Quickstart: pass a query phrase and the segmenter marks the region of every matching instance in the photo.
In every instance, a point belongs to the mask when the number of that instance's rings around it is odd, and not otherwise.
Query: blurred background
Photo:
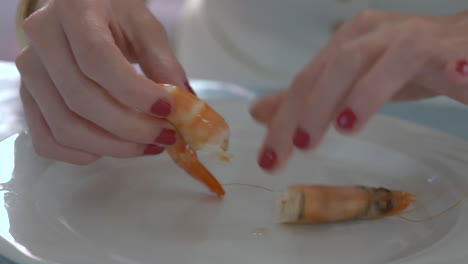
[[[0,60],[13,61],[19,50],[17,45],[15,33],[16,20],[16,10],[19,0],[5,0],[1,2],[0,13]],[[150,2],[150,7],[160,20],[166,27],[172,39],[174,35],[176,25],[180,12],[185,0],[155,0]]]
[[[0,60],[14,60],[15,55],[18,51],[17,45],[15,37],[15,22],[16,8],[19,1],[2,1],[0,12]]]
[[[243,86],[272,89],[281,88],[288,85],[294,76],[315,54],[326,42],[340,24],[365,9],[377,9],[387,11],[398,11],[431,14],[449,14],[468,10],[468,0],[291,0],[287,1],[281,0],[149,0],[149,7],[166,28],[178,57],[190,78],[205,79],[233,83]],[[17,1],[5,0],[0,7],[0,60],[13,61],[18,51],[15,35],[15,18]]]

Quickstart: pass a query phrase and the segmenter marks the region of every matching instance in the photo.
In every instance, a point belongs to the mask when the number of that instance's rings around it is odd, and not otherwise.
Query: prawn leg
[[[182,138],[174,146],[167,148],[167,152],[176,164],[195,179],[199,181],[205,185],[209,190],[213,192],[219,196],[223,196],[225,192],[222,186],[207,168],[200,162],[196,153]]]

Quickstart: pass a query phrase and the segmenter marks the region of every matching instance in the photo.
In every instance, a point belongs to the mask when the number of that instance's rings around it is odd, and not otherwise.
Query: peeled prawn
[[[277,219],[280,223],[299,224],[326,223],[356,220],[366,220],[377,219],[398,214],[408,207],[411,203],[415,201],[415,195],[405,191],[390,190],[383,188],[378,188],[362,186],[338,186],[316,185],[291,185],[281,193],[276,201],[276,207]]]
[[[179,140],[175,145],[166,148],[167,152],[177,165],[183,169],[194,178],[200,181],[213,192],[220,196],[225,194],[223,187],[205,166],[199,160],[196,151],[206,151],[211,153],[223,161],[229,161],[231,155],[228,151],[230,134],[228,125],[222,116],[218,113],[205,102],[192,94],[174,85],[164,85],[164,87],[174,101],[175,106],[172,113],[166,118],[176,129],[179,135]]]

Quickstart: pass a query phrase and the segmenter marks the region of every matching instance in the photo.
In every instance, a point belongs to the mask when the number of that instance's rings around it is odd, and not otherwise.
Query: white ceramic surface
[[[28,134],[19,134],[0,142],[0,182],[3,182],[0,197],[4,202],[0,208],[0,253],[21,264],[43,263],[79,264],[144,263],[236,264],[241,263],[295,264],[304,263],[339,264],[344,263],[377,264],[398,263],[415,264],[466,263],[468,240],[468,208],[465,202],[443,215],[420,223],[413,223],[395,217],[374,221],[305,226],[283,226],[274,224],[272,208],[274,193],[246,186],[226,186],[227,196],[222,200],[215,198],[198,183],[187,176],[165,157],[124,160],[107,159],[86,167],[79,167],[44,160],[33,154]],[[239,183],[256,184],[277,190],[291,183],[306,183],[364,185],[374,185],[407,190],[416,194],[420,200],[414,205],[421,208],[406,216],[416,219],[423,219],[441,212],[463,197],[467,184],[468,144],[464,141],[413,124],[377,116],[363,133],[353,138],[343,137],[331,132],[319,150],[311,154],[297,154],[287,168],[278,175],[266,175],[255,164],[257,149],[264,130],[252,122],[242,101],[212,101],[232,126],[232,150],[235,157],[231,164],[219,165],[203,159],[222,183]]]

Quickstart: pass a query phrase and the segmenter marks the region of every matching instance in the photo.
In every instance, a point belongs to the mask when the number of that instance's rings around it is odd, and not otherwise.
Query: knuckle
[[[21,74],[24,74],[27,70],[28,69],[30,64],[29,55],[29,50],[30,48],[28,47],[19,53],[15,59],[15,64],[18,70]]]
[[[26,35],[31,39],[34,40],[38,38],[42,35],[41,32],[46,28],[48,28],[44,25],[47,23],[47,15],[43,9],[41,12],[36,12],[27,17],[21,24],[21,28]]]
[[[403,28],[402,32],[399,39],[401,41],[411,41],[418,38],[427,33],[426,30],[427,26],[425,22],[419,19],[412,19],[407,21],[402,24]]]
[[[415,17],[409,19],[404,22],[403,21],[403,25],[409,32],[413,33],[417,33],[421,31],[425,31],[428,24],[428,22],[424,19]]]
[[[34,34],[40,27],[40,23],[37,18],[38,15],[36,15],[32,14],[32,15],[25,19],[21,25],[22,30],[29,36],[34,35]]]
[[[334,63],[340,65],[356,66],[360,64],[367,54],[369,49],[369,45],[367,43],[363,42],[356,42],[358,43],[347,44],[341,45],[338,49],[337,53],[334,59]]]
[[[94,80],[94,78],[100,67],[104,67],[107,66],[100,63],[104,60],[99,59],[105,54],[107,49],[112,45],[112,40],[110,40],[104,35],[97,36],[89,36],[83,40],[83,50],[87,51],[85,52],[82,57],[77,57],[78,63],[83,74]]]
[[[53,156],[51,152],[51,148],[47,146],[49,144],[47,144],[42,140],[37,139],[33,138],[32,143],[33,149],[35,150],[36,154],[44,158],[49,159],[53,159]]]
[[[403,30],[400,30],[404,38],[408,40],[412,40],[427,41],[433,39],[436,34],[434,34],[434,30],[438,33],[440,29],[440,25],[425,19],[421,18],[412,18],[402,23]]]
[[[427,22],[421,19],[415,18],[404,22],[402,26],[404,30],[397,31],[396,36],[397,36],[394,40],[395,45],[399,47],[405,48],[409,48],[413,50],[415,54],[419,54],[423,55],[429,53],[429,46],[433,45],[438,42],[433,40],[433,35],[430,31],[430,26]],[[434,43],[428,46],[427,43]]]
[[[75,89],[72,88],[68,89],[63,89],[63,98],[65,103],[69,109],[71,111],[79,116],[87,118],[89,115],[90,108],[88,107],[87,106],[90,100],[87,97],[85,93],[76,92],[76,91],[80,91],[80,89]]]
[[[371,9],[367,9],[362,11],[355,16],[353,20],[354,21],[358,23],[364,23],[368,22],[372,20],[381,14],[381,12],[376,10]]]
[[[54,138],[57,143],[63,146],[69,147],[73,146],[74,140],[74,135],[75,133],[73,128],[72,125],[68,124],[63,124],[65,123],[60,121],[58,125],[51,126],[51,130]]]

